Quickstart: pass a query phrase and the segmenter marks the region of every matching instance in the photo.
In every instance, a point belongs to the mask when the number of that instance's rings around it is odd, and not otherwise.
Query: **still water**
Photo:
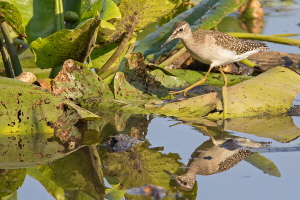
[[[197,175],[196,180],[197,188],[193,197],[197,199],[201,199],[248,200],[272,199],[273,200],[285,199],[294,200],[299,199],[300,193],[299,189],[300,165],[300,151],[274,152],[267,152],[267,150],[260,152],[260,155],[271,161],[276,165],[280,175],[276,172],[263,173],[265,171],[254,166],[250,162],[243,160],[229,170],[219,173],[207,176]],[[190,160],[192,153],[201,145],[212,138],[207,134],[203,134],[199,128],[184,124],[173,125],[180,122],[170,118],[166,118],[155,116],[148,125],[146,134],[144,130],[145,139],[149,142],[151,148],[161,147],[158,152],[162,154],[174,153],[181,159],[177,160],[186,166]],[[300,33],[300,0],[295,1],[272,1],[274,4],[266,9],[265,23],[262,32],[264,34]],[[270,137],[255,131],[246,132],[227,129],[225,133],[216,130],[209,133],[217,138],[222,136],[238,138],[248,138],[256,142],[271,142],[270,147],[279,148],[283,147],[285,148],[298,146],[300,143],[300,117],[292,117],[293,124],[290,126],[295,126],[293,130],[294,138],[288,143],[278,142],[275,133]],[[24,183],[18,191],[18,200],[49,200],[54,199],[47,191],[41,183],[33,178],[27,175]],[[289,46],[267,43],[271,50],[293,53],[299,53],[299,48]],[[269,126],[269,121],[262,120],[260,125]],[[103,144],[100,148],[101,152],[105,151]],[[173,169],[172,174],[181,169]],[[292,38],[300,39],[299,35]],[[298,128],[299,135],[295,134]],[[288,129],[286,134],[288,135],[290,130]],[[154,161],[152,164],[159,164]],[[288,3],[288,7],[283,6]],[[111,187],[107,182],[107,187]],[[139,184],[134,187],[139,187]],[[139,198],[144,200],[144,197]],[[299,102],[295,100],[296,104]]]

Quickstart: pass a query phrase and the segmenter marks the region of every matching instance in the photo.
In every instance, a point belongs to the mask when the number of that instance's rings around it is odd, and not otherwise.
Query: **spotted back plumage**
[[[243,40],[234,37],[225,33],[219,32],[220,31],[204,30],[200,30],[195,32],[194,31],[194,35],[204,34],[208,34],[213,37],[214,37],[216,41],[215,40],[216,45],[221,46],[225,49],[232,51],[234,51],[239,55],[240,55],[253,50],[266,51],[270,50],[267,48],[265,44],[259,43],[254,42],[249,40]]]

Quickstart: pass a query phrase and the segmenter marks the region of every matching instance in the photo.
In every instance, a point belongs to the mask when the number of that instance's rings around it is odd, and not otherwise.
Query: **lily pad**
[[[295,97],[300,91],[300,75],[289,69],[282,67],[277,67],[254,78],[227,88],[227,117],[232,118],[247,116],[276,115],[286,113],[291,106]],[[192,119],[203,117],[213,120],[217,120],[223,116],[219,114],[222,112],[221,93],[211,93],[186,99],[179,99],[169,103],[167,102],[155,102],[151,101],[146,104],[146,108],[153,113]]]
[[[97,97],[98,98],[113,98],[113,94],[109,88],[98,76],[98,75],[93,72],[89,69],[87,69],[84,65],[73,60],[69,59],[64,62],[62,70],[58,74],[52,82],[53,82],[52,86],[52,90],[55,95],[64,97],[72,100],[78,103],[83,102],[89,98]]]
[[[277,67],[254,78],[236,85],[232,86],[227,89],[227,101],[228,117],[247,116],[255,116],[265,114],[274,115],[284,113],[291,107],[295,98],[300,91],[300,75],[294,71],[287,68],[281,67]]]
[[[37,66],[42,69],[49,68],[57,67],[63,64],[64,61],[68,59],[72,59],[76,60],[80,62],[84,62],[89,55],[94,45],[95,40],[94,35],[97,31],[100,23],[100,19],[96,18],[86,20],[80,24],[76,29],[72,30],[62,30],[55,33],[51,35],[46,38],[39,38],[31,43],[30,47],[35,55],[35,61]]]
[[[164,97],[168,96],[168,91],[162,86],[160,82],[156,81],[153,77],[148,74],[142,55],[138,53],[139,54],[132,54],[128,55],[128,59],[124,58],[115,76],[114,81],[114,90],[115,98],[120,100],[131,99],[136,99],[145,100],[154,99],[158,97]]]
[[[185,81],[190,85],[194,84],[205,76],[206,72],[200,72],[192,70],[176,69],[170,71],[173,75],[184,80]],[[222,76],[221,73],[210,73],[208,76],[206,81],[205,84],[221,87],[224,85],[224,81]],[[236,84],[252,78],[254,77],[248,76],[244,76],[236,75],[226,74],[226,76],[228,80],[228,86],[234,85]]]

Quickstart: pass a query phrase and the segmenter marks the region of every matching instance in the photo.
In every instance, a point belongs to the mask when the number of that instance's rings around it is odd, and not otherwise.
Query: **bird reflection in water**
[[[225,138],[220,136],[216,137],[211,136],[205,126],[200,128],[210,136],[210,139],[201,144],[192,154],[187,166],[185,173],[181,175],[176,175],[166,170],[163,171],[172,177],[177,183],[180,189],[187,191],[189,191],[194,187],[196,179],[196,175],[210,175],[226,171],[238,164],[241,161],[254,153],[249,150],[240,149],[243,146],[249,148],[257,148],[264,147],[271,143],[263,142],[256,142],[249,140],[251,139],[237,137],[233,138],[228,138],[228,136]]]

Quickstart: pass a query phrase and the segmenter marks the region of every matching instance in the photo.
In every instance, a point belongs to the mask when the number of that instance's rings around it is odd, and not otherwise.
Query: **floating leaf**
[[[274,115],[285,113],[292,106],[294,98],[300,91],[300,75],[289,69],[282,67],[277,67],[251,79],[227,88],[227,117],[232,118],[245,116]],[[201,117],[201,116],[213,120],[221,119],[220,111],[223,110],[221,103],[222,98],[220,93],[212,93],[186,99],[179,99],[172,102],[153,102],[153,101],[146,104],[146,108],[151,112],[171,116],[193,119]]]
[[[76,102],[83,102],[89,98],[97,97],[98,98],[113,98],[113,94],[109,88],[95,73],[83,66],[83,64],[76,62],[70,59],[65,61],[62,69],[53,81],[52,90],[55,95],[65,97],[71,99]]]
[[[141,99],[146,100],[155,98],[168,96],[168,92],[161,84],[148,74],[143,58],[141,54],[128,54],[128,60],[124,58],[114,79],[114,90],[115,98],[123,100],[126,99]]]

